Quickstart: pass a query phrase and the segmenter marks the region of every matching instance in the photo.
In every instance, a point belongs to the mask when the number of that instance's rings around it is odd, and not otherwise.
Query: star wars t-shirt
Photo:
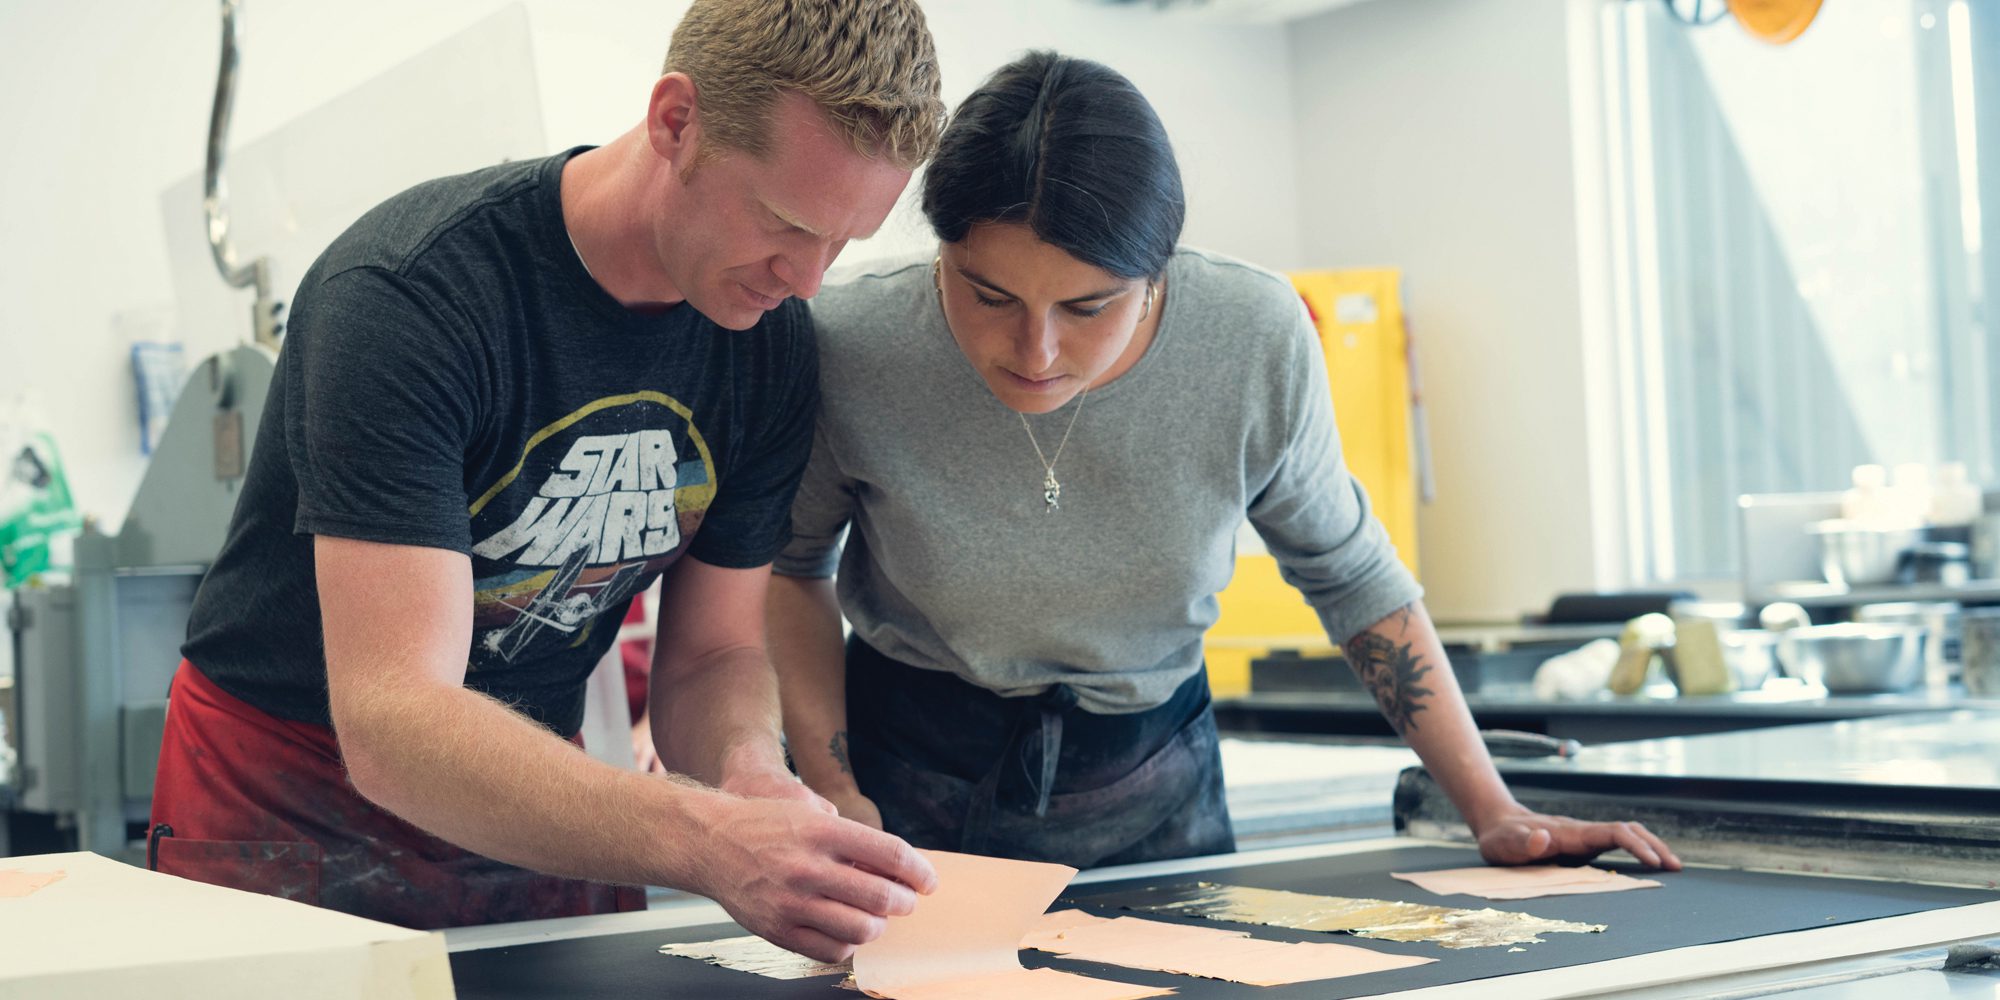
[[[281,718],[326,724],[329,720],[312,536],[322,535],[445,549],[470,555],[475,589],[467,681],[564,736],[581,727],[584,680],[613,641],[629,600],[683,555],[725,568],[763,566],[788,542],[790,504],[810,448],[818,361],[805,306],[790,299],[747,332],[722,329],[685,303],[653,314],[625,309],[593,281],[568,240],[558,196],[563,163],[580,150],[421,184],[369,212],[328,249],[302,281],[227,542],[196,596],[184,656],[229,693]]]

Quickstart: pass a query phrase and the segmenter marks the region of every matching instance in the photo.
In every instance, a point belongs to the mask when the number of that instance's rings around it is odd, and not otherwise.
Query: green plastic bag
[[[53,437],[36,431],[16,440],[17,447],[10,448],[0,478],[0,586],[10,590],[51,569],[67,571],[69,567],[51,565],[51,540],[79,531],[82,520],[75,506]]]

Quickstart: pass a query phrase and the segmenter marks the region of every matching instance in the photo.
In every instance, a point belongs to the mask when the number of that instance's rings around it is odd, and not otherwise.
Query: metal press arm
[[[229,239],[229,226],[223,170],[238,60],[238,38],[237,15],[241,0],[220,0],[223,25],[219,74],[209,129],[204,184],[204,206],[211,254],[222,277],[232,288],[254,287],[253,323],[256,343],[276,348],[281,325],[277,316],[282,306],[271,298],[269,258],[259,257],[246,265],[238,265],[234,248]]]

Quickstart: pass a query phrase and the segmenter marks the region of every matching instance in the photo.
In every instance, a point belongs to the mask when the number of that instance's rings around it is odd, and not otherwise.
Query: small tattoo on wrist
[[[848,745],[848,732],[839,730],[831,739],[829,745],[829,751],[840,767],[842,773],[850,775],[854,773],[851,766]]]

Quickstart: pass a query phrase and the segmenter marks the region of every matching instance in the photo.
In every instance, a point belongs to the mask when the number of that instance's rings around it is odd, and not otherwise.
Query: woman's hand
[[[885,829],[879,810],[872,800],[855,789],[827,793],[825,798],[836,807],[840,816],[878,830]]]
[[[637,769],[643,773],[666,774],[668,770],[660,759],[653,739],[648,715],[642,716],[631,728],[631,741]]]
[[[1623,849],[1647,867],[1672,871],[1681,869],[1681,862],[1662,840],[1638,822],[1588,822],[1567,817],[1538,814],[1516,804],[1510,809],[1474,828],[1482,856],[1493,865],[1515,865],[1554,862],[1582,863],[1612,849]]]

